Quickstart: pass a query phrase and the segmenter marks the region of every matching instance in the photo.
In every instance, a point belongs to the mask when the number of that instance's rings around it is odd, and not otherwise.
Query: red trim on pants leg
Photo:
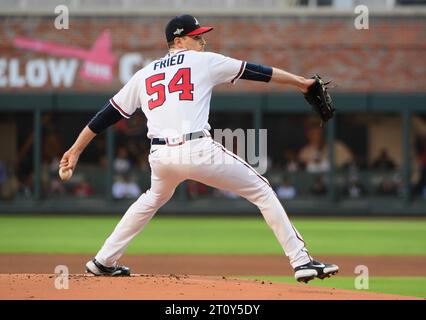
[[[253,172],[264,182],[272,189],[272,188],[268,181],[263,177],[253,168],[250,165],[239,158],[234,154],[229,151],[221,145],[219,143],[215,142],[220,148],[221,146],[222,151],[229,155],[240,162],[248,168]]]

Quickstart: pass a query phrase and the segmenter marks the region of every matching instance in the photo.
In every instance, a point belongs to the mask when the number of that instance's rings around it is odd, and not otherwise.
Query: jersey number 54
[[[178,70],[170,81],[167,87],[169,93],[179,92],[179,100],[193,100],[193,92],[194,86],[191,82],[191,68],[182,68]],[[149,77],[145,79],[145,84],[148,96],[150,96],[156,93],[158,97],[148,100],[148,108],[151,110],[158,107],[162,106],[166,100],[166,86],[161,83],[154,84],[157,82],[159,82],[165,79],[165,73],[160,73]]]

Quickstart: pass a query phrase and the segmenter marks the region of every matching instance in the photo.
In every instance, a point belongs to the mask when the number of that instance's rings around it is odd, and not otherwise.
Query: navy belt
[[[183,144],[185,141],[197,139],[206,137],[210,137],[210,134],[203,131],[196,131],[198,132],[189,133],[184,135],[184,138],[181,144]],[[151,140],[151,145],[163,145],[167,144],[166,139],[162,138],[154,138],[152,139]]]

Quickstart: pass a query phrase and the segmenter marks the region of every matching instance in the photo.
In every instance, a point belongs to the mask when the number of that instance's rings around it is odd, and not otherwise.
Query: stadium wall
[[[203,16],[198,18],[202,24],[215,26],[215,30],[206,36],[208,43],[208,50],[218,52],[237,58],[283,68],[297,74],[306,75],[317,73],[333,79],[337,85],[336,91],[351,92],[423,92],[426,88],[426,62],[423,58],[426,54],[426,21],[423,16],[371,16],[368,30],[357,30],[354,25],[354,16],[331,16],[305,17],[301,16],[269,17],[213,17]],[[165,54],[166,46],[163,31],[169,16],[145,17],[71,17],[68,30],[55,30],[53,17],[39,16],[4,16],[0,23],[0,91],[76,91],[80,92],[103,91],[117,91],[138,68]],[[277,85],[261,85],[242,81],[236,88],[224,86],[217,89],[221,91],[282,91],[288,89]]]

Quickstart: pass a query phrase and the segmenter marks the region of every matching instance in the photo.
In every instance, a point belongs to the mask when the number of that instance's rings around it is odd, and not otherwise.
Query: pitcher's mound
[[[68,299],[100,299],[115,300],[119,299],[158,300],[295,300],[351,300],[356,299],[369,300],[419,299],[417,298],[394,295],[334,289],[295,283],[291,284],[254,280],[241,280],[222,277],[185,276],[169,275],[133,275],[129,277],[96,277],[89,275],[70,275],[66,278],[62,278],[57,275],[41,274],[0,274],[0,299]]]

